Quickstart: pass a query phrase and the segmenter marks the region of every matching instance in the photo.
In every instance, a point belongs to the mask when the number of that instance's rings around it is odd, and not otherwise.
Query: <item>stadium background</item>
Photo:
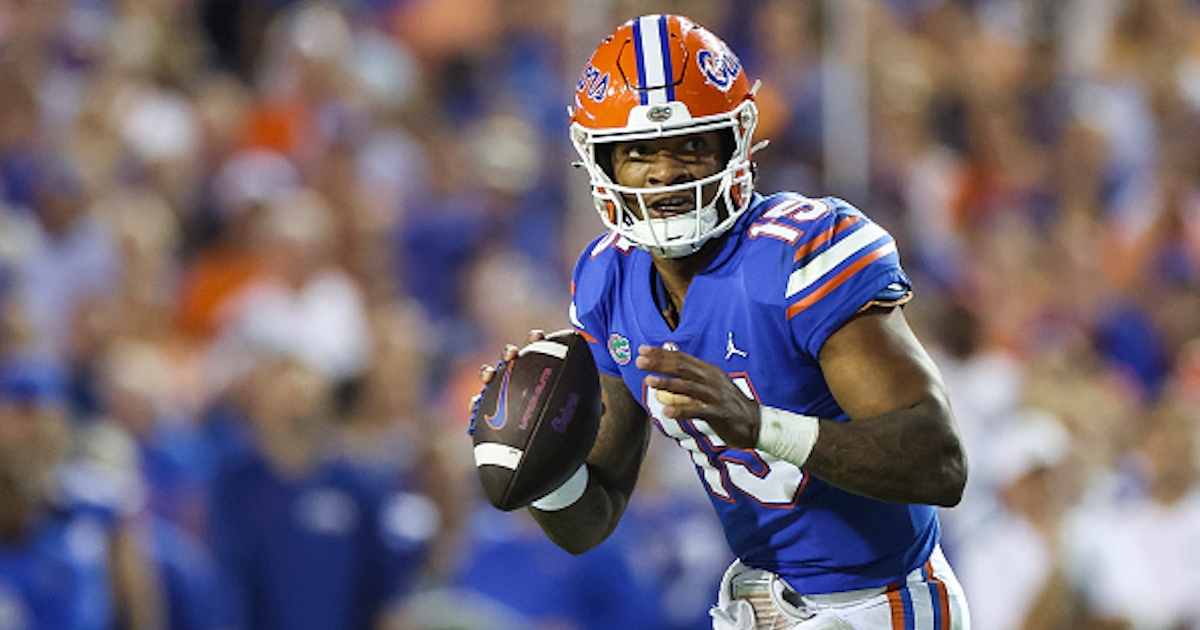
[[[842,196],[894,233],[917,292],[907,314],[944,373],[971,457],[972,477],[963,506],[944,514],[945,546],[971,598],[977,628],[1200,628],[1200,501],[1195,452],[1200,389],[1200,4],[1190,0],[700,0],[351,0],[317,3],[276,0],[1,0],[0,25],[0,628],[57,628],[53,613],[80,609],[70,628],[234,628],[364,628],[371,618],[394,630],[708,628],[706,610],[729,556],[688,463],[656,437],[639,492],[613,539],[578,559],[552,548],[523,514],[501,514],[481,504],[473,473],[464,412],[480,366],[533,327],[565,327],[569,266],[598,228],[564,131],[570,88],[592,47],[621,21],[649,11],[682,12],[717,31],[738,52],[750,76],[763,79],[759,189]],[[27,519],[23,505],[52,504],[54,518]]]

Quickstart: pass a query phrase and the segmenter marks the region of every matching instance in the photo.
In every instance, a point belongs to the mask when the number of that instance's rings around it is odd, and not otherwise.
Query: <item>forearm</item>
[[[579,499],[569,507],[554,511],[544,511],[532,506],[528,510],[550,540],[568,552],[578,555],[593,548],[605,540],[616,527],[628,503],[630,493],[621,489],[611,489],[590,469],[587,488]]]
[[[602,374],[601,379],[605,411],[597,438],[587,461],[587,486],[580,498],[568,497],[569,507],[561,507],[548,511],[531,506],[529,511],[551,540],[570,553],[580,554],[598,545],[612,533],[624,512],[634,488],[649,443],[650,425],[645,411],[619,379]]]
[[[885,501],[953,506],[960,500],[966,477],[967,463],[944,400],[930,396],[913,405],[877,416],[842,423],[825,420],[820,421],[818,438],[803,467],[809,473],[847,491]]]

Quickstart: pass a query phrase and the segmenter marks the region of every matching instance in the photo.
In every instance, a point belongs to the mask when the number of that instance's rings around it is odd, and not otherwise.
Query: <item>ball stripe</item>
[[[488,465],[500,466],[512,470],[517,469],[524,455],[522,450],[506,444],[491,442],[478,443],[474,448],[474,458],[477,467]]]
[[[519,351],[518,356],[523,356],[531,352],[535,352],[552,356],[561,360],[566,357],[569,347],[568,345],[554,341],[544,339],[533,342],[527,345]]]

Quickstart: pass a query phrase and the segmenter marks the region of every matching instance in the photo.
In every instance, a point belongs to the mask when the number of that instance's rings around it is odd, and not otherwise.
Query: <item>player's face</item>
[[[720,134],[717,130],[673,137],[616,143],[613,153],[613,173],[616,184],[633,187],[660,187],[682,184],[716,174],[725,167]],[[695,210],[697,201],[695,194],[689,191],[679,191],[644,196],[652,219],[686,213]],[[705,187],[703,194],[706,202],[716,194],[719,184],[714,183]],[[640,205],[631,195],[627,195],[627,205],[640,216]]]

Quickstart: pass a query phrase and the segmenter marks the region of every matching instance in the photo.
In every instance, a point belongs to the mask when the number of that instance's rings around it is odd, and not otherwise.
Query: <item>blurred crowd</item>
[[[0,630],[73,629],[703,629],[729,552],[686,458],[657,436],[632,505],[611,541],[578,558],[554,548],[524,514],[492,510],[479,494],[465,426],[480,367],[535,328],[566,328],[570,265],[599,228],[567,141],[565,110],[578,72],[595,44],[621,22],[646,12],[683,12],[727,39],[752,77],[762,78],[758,189],[845,197],[894,233],[917,293],[907,315],[943,371],[971,460],[971,480],[962,506],[944,512],[944,547],[970,596],[976,629],[1200,629],[1200,490],[1196,452],[1200,413],[1200,3],[1188,0],[351,0],[0,0]],[[850,7],[865,41],[863,115],[869,124],[868,182],[851,190],[827,190],[829,143],[838,143],[839,119],[825,96],[838,6]]]

